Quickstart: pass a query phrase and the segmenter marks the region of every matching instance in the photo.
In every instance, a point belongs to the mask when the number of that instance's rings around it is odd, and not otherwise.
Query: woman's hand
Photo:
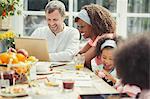
[[[109,34],[104,34],[100,36],[99,35],[99,39],[103,39],[108,38],[112,39],[115,38],[116,35],[112,33],[107,33]]]

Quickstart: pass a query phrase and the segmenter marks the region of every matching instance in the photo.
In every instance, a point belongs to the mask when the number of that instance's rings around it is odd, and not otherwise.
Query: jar
[[[10,86],[16,83],[15,82],[14,76],[15,72],[11,70],[6,70],[8,71],[0,71],[0,87],[3,88]]]

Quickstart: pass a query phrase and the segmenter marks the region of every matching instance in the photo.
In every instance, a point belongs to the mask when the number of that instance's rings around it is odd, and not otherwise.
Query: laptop
[[[14,39],[15,44],[15,48],[18,49],[25,49],[27,52],[28,50],[28,52],[30,56],[34,56],[38,59],[40,60],[38,61],[48,61],[48,62],[50,61],[48,51],[48,43],[46,39],[35,38],[27,37],[19,37]]]

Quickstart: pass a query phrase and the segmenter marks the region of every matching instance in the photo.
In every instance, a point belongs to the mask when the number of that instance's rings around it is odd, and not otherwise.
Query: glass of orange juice
[[[85,56],[83,55],[78,54],[78,55],[74,57],[75,67],[76,70],[80,70],[84,68],[85,58]]]

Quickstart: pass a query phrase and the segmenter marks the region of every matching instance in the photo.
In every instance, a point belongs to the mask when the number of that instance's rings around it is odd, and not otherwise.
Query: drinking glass
[[[75,67],[76,70],[82,70],[84,67],[85,60],[85,56],[83,55],[78,54],[78,55],[74,57]]]
[[[74,87],[74,80],[70,79],[67,79],[63,80],[62,84],[63,82],[63,90],[64,92],[68,92],[73,91]]]

